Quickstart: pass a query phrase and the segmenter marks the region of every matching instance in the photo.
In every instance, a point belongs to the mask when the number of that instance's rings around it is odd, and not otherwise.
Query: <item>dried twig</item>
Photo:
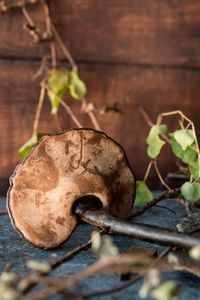
[[[41,84],[41,88],[38,104],[35,116],[35,118],[33,126],[33,135],[36,134],[37,134],[38,130],[38,125],[39,121],[42,108],[45,95],[45,89],[43,85],[44,84]]]
[[[145,211],[154,206],[161,201],[165,199],[172,199],[177,198],[180,194],[180,189],[172,189],[168,191],[166,191],[162,193],[158,196],[156,197],[151,201],[147,203],[143,206],[141,208],[135,209],[130,213],[129,218],[132,218],[140,215],[144,213]]]
[[[5,12],[6,12],[11,9],[16,8],[18,8],[23,7],[26,3],[26,5],[33,4],[34,4],[40,1],[41,0],[1,0],[0,3],[0,13]]]

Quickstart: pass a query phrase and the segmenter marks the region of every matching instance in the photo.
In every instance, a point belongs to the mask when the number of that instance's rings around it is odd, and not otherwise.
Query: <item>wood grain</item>
[[[158,68],[117,66],[100,64],[80,64],[81,75],[89,88],[88,95],[88,99],[92,101],[98,106],[110,104],[117,101],[125,113],[122,115],[116,113],[105,115],[97,115],[98,120],[101,124],[102,130],[121,143],[127,152],[131,164],[135,171],[138,178],[142,178],[144,174],[147,164],[145,138],[149,128],[139,111],[141,106],[147,109],[154,121],[158,112],[180,109],[194,120],[200,130],[199,120],[200,76],[200,71],[196,71],[166,68],[162,69]],[[38,63],[4,60],[0,62],[0,136],[1,143],[0,152],[0,178],[8,178],[18,162],[18,157],[17,152],[20,146],[31,136],[33,120],[39,93],[38,82],[31,81],[34,73],[38,67]],[[46,100],[40,124],[40,131],[47,132],[57,132],[54,120],[49,113],[49,104],[47,98]],[[87,115],[80,112],[80,104],[66,96],[66,99],[85,127],[92,127]],[[162,155],[161,170],[165,174],[170,170],[176,169],[168,150]],[[61,116],[63,129],[73,127],[74,125],[67,115],[62,111]],[[171,120],[167,123],[173,128],[174,124]],[[155,178],[155,174],[152,174],[152,178]]]
[[[174,0],[90,0],[69,0],[65,1],[52,1],[54,19],[57,27],[64,41],[73,53],[75,59],[79,61],[102,62],[113,62],[160,66],[173,66],[200,67],[200,56],[199,54],[200,42],[199,34],[200,30],[200,4],[199,0],[184,0],[180,1]],[[31,40],[28,34],[22,30],[23,20],[20,10],[16,9],[6,14],[0,15],[0,24],[1,28],[0,41],[0,57],[19,57],[23,58],[40,57],[42,54],[42,49],[38,50],[37,46],[31,46]],[[40,25],[44,21],[42,8],[37,4],[29,8],[35,22]]]

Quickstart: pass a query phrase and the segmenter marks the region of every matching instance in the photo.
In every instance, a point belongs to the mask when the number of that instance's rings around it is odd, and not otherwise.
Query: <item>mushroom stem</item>
[[[164,228],[153,225],[149,225],[140,223],[132,223],[115,217],[94,205],[94,201],[90,201],[90,199],[83,199],[78,202],[74,208],[75,214],[83,221],[101,228],[105,230],[110,233],[116,233],[125,235],[133,237],[139,239],[158,244],[175,246],[181,248],[190,248],[200,244],[200,239],[195,238],[190,236],[183,233],[180,233],[172,229]]]

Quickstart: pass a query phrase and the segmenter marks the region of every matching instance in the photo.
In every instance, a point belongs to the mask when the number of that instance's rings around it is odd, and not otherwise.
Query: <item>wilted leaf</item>
[[[38,134],[34,134],[25,144],[20,147],[19,152],[19,156],[22,161],[30,152],[35,145],[37,145],[38,142],[43,135],[44,137],[44,134],[42,133],[36,133]]]
[[[108,237],[107,235],[102,237],[98,232],[93,232],[92,235],[92,249],[95,254],[101,259],[107,259],[111,257],[115,256],[119,254],[118,248],[113,244],[112,239],[109,235]]]
[[[147,138],[146,141],[148,145],[148,147],[147,152],[149,157],[153,159],[157,157],[160,153],[161,150],[165,143],[162,139],[160,139],[159,135],[166,133],[167,129],[167,126],[164,124],[160,124],[162,125],[154,125],[151,129]]]
[[[197,160],[189,164],[189,169],[191,174],[192,174],[195,179],[198,179],[199,177],[199,161],[197,158]]]
[[[55,68],[49,71],[48,78],[48,95],[50,99],[52,108],[51,111],[52,115],[53,114],[57,113],[60,102],[65,94],[67,90],[68,86],[68,71]]]
[[[26,266],[30,269],[34,269],[32,270],[43,272],[41,273],[46,273],[50,272],[51,268],[51,267],[47,262],[35,260],[28,260],[26,264]]]
[[[180,147],[181,146],[183,150],[186,150],[187,147],[192,145],[195,140],[194,137],[192,130],[181,129],[176,131],[173,134],[174,139],[176,140],[179,145],[180,143]]]
[[[70,94],[74,99],[78,100],[82,100],[82,99],[85,95],[87,91],[86,85],[85,84],[80,78],[77,72],[73,70],[72,70],[68,72],[68,86]]]
[[[150,294],[157,300],[174,300],[179,298],[177,298],[179,295],[181,290],[179,285],[174,281],[169,280],[164,282],[154,289],[152,290]]]
[[[183,149],[179,143],[172,137],[171,138],[170,142],[172,149],[173,153],[185,163],[189,164],[193,163],[196,159],[197,157],[197,153],[196,144],[194,143],[190,146],[185,149],[187,150],[183,150]]]
[[[192,203],[193,203],[200,199],[200,185],[199,183],[195,183],[185,182],[181,187],[181,193],[184,197],[187,200]]]
[[[149,189],[145,182],[141,181],[137,181],[136,184],[136,194],[135,203],[136,205],[140,205],[144,203],[152,200],[153,198],[152,192]]]

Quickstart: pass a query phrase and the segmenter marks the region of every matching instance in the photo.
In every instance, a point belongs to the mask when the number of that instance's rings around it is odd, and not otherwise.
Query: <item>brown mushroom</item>
[[[78,199],[87,195],[94,196],[100,200],[104,209],[113,215],[120,218],[127,218],[129,213],[132,208],[135,194],[135,177],[129,165],[124,151],[122,147],[105,134],[91,129],[74,129],[55,135],[48,135],[42,138],[38,145],[32,150],[30,154],[16,169],[10,180],[11,186],[8,193],[7,202],[7,206],[13,225],[22,236],[37,247],[46,248],[56,247],[69,238],[77,223],[77,218],[72,210],[74,202]]]

